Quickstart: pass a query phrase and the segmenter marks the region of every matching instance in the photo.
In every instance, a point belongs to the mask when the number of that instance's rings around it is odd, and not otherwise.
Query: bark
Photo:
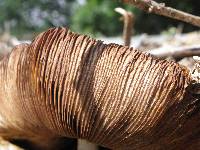
[[[199,95],[189,92],[194,88],[189,70],[173,62],[158,59],[142,53],[137,50],[115,44],[104,44],[89,37],[76,34],[64,28],[54,28],[38,35],[30,45],[21,45],[16,47],[9,56],[3,59],[0,64],[0,135],[5,138],[28,139],[48,149],[49,142],[59,137],[69,137],[85,139],[91,142],[113,149],[160,149],[165,148],[174,149],[193,148],[200,144],[198,132],[200,132],[199,121],[200,117],[199,112]]]

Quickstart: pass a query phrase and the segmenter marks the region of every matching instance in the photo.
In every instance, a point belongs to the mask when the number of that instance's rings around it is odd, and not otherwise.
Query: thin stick
[[[149,51],[147,51],[151,54],[160,58],[164,58],[169,57],[178,58],[191,57],[196,55],[200,56],[200,45],[193,45],[191,46],[174,47],[170,47],[164,48],[166,47],[162,48],[163,47],[156,49],[154,49]]]
[[[188,23],[192,24],[192,25],[200,27],[200,17],[198,16],[193,15],[188,13],[182,12],[184,11],[177,10],[173,8],[169,7],[165,7],[165,4],[163,3],[158,3],[152,0],[122,0],[122,2],[131,4],[138,8],[143,10],[149,13],[152,13],[164,16],[178,20]]]
[[[132,13],[133,12],[126,11],[125,9],[121,8],[115,8],[115,11],[122,15],[123,17],[124,24],[123,33],[124,45],[126,46],[130,46],[131,42],[131,38],[133,27],[133,21],[134,17]]]

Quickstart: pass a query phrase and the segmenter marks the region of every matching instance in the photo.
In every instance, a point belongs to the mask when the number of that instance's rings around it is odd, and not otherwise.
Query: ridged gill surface
[[[199,126],[197,131],[191,130],[197,128],[198,123],[195,119],[199,117],[197,109],[196,99],[187,94],[187,87],[191,80],[187,70],[175,63],[157,59],[149,55],[144,54],[135,49],[113,44],[106,45],[87,36],[76,34],[64,28],[54,28],[38,35],[30,45],[25,44],[15,47],[10,55],[2,60],[0,66],[0,135],[6,137],[10,136],[35,138],[40,137],[63,137],[63,136],[87,139],[92,142],[114,149],[162,149],[163,146],[173,149],[180,148],[187,139],[199,132]]]

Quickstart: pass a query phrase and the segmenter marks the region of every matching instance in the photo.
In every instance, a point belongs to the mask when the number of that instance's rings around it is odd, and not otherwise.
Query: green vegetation
[[[176,27],[182,23],[185,32],[194,30],[195,29],[199,29],[190,25],[177,21],[163,17],[151,14],[147,14],[133,7],[128,6],[121,3],[117,0],[86,0],[84,4],[77,3],[81,0],[0,0],[0,30],[1,32],[5,31],[5,27],[9,26],[11,33],[19,36],[27,33],[31,33],[30,34],[39,32],[53,26],[68,26],[73,30],[77,32],[89,34],[97,36],[101,35],[108,36],[113,36],[121,34],[122,30],[123,23],[119,19],[120,15],[115,12],[114,8],[118,7],[122,7],[127,9],[133,12],[136,17],[135,23],[134,27],[135,33],[148,33],[155,34],[174,26]],[[182,0],[184,1],[176,0],[157,0],[157,2],[165,2],[167,6],[169,6],[191,13],[198,15],[200,14],[200,1],[194,0]]]
[[[132,6],[131,8],[133,9],[128,8],[128,6],[124,5],[123,4],[116,1],[108,0],[88,0],[86,4],[78,8],[77,9],[72,18],[72,22],[71,26],[73,30],[83,33],[99,35],[112,36],[116,35],[122,32],[123,23],[120,20],[120,15],[114,11],[115,8],[120,6],[121,7],[131,10],[136,13],[136,10],[135,12]]]
[[[53,26],[63,26],[70,23],[69,21],[73,11],[74,5],[76,1],[72,0],[0,0],[0,27],[3,31],[5,27],[5,26],[9,26],[11,33],[13,33],[16,35],[26,34],[27,33],[40,32],[40,31]]]

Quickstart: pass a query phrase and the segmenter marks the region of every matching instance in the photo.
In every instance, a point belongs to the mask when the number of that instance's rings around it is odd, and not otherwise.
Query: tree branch
[[[188,23],[192,24],[192,25],[200,27],[200,17],[198,16],[192,15],[188,13],[183,12],[170,7],[165,7],[165,4],[163,3],[158,3],[152,0],[122,0],[122,2],[134,5],[136,7],[145,11],[149,13],[152,13],[164,16],[178,20]]]
[[[200,45],[193,45],[189,46],[175,47],[163,47],[151,50],[148,52],[155,56],[159,57],[160,58],[164,58],[169,57],[178,58],[191,57],[196,55],[200,56]]]

